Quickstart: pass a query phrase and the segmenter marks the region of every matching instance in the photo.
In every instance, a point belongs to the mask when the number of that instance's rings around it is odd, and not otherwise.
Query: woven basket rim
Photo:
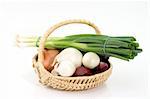
[[[106,73],[110,71],[111,69],[112,71],[112,67],[113,69],[111,62],[110,65],[109,69],[106,70],[106,71],[99,73],[88,76],[75,76],[71,77],[73,76],[69,77],[57,76],[56,76],[51,73],[49,73],[51,72],[46,69],[45,68],[43,64],[42,65],[42,66],[46,72],[48,72],[50,76],[57,77],[55,78],[62,79],[79,79],[92,78],[96,76],[98,76]],[[37,63],[38,61],[36,59],[38,55],[37,53],[33,58],[32,61],[33,59],[33,63]]]

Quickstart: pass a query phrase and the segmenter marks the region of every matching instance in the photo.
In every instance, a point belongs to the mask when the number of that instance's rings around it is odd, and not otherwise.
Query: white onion
[[[96,53],[92,52],[87,52],[83,57],[82,62],[85,67],[92,69],[96,67],[100,62],[100,58],[99,57]]]
[[[68,48],[67,48],[61,51],[56,57],[56,61],[59,63],[60,63],[65,60],[71,61],[75,66],[76,67],[77,67],[81,66],[82,62],[82,57],[83,57],[82,53],[78,50],[74,48],[70,48],[72,47]]]
[[[71,61],[62,61],[56,69],[56,73],[57,71],[59,75],[64,76],[72,76],[74,73],[76,69],[74,65]]]

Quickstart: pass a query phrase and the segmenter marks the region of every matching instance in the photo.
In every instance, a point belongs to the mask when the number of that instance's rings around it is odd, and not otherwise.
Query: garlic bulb
[[[96,67],[100,62],[100,58],[99,57],[96,53],[92,52],[87,52],[83,57],[82,62],[85,67],[92,69]]]
[[[76,69],[74,65],[71,61],[65,61],[67,60],[63,61],[57,66],[59,67],[56,67],[56,71],[59,75],[64,76],[72,76],[74,73]]]
[[[74,48],[70,48],[72,47],[68,48],[67,48],[61,51],[56,57],[57,58],[55,58],[58,63],[60,63],[65,60],[71,61],[75,66],[76,67],[77,67],[81,66],[82,62],[82,57],[83,57],[82,53],[78,50]]]

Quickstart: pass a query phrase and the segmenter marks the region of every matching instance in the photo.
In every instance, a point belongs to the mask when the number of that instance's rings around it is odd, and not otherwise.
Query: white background
[[[149,41],[150,34],[149,36],[148,21],[148,2],[139,0],[139,1],[113,1],[108,1],[108,0],[101,2],[97,0],[86,1],[84,0],[79,0],[75,1],[37,1],[39,2],[31,1],[26,1],[22,2],[18,1],[1,1],[0,4],[0,60],[1,60],[0,64],[1,69],[0,70],[0,97],[7,98],[13,98],[17,99],[22,98],[49,99],[53,97],[62,98],[72,97],[84,98],[82,97],[91,98],[117,98],[121,97],[128,98],[148,98],[148,76],[149,46],[150,46]],[[81,19],[79,18],[89,20],[94,23],[99,27],[103,34],[115,36],[135,36],[140,45],[143,50],[144,51],[135,58],[135,59],[128,62],[113,58],[109,58],[113,66],[113,73],[104,85],[96,88],[85,91],[71,92],[61,91],[46,87],[41,85],[38,81],[37,75],[35,73],[32,68],[32,58],[37,52],[37,48],[18,48],[14,46],[14,42],[16,34],[23,35],[43,35],[46,30],[51,26],[58,22],[68,19]],[[58,29],[53,35],[62,36],[71,34],[86,33],[94,33],[93,29],[87,26],[83,25],[71,25]]]

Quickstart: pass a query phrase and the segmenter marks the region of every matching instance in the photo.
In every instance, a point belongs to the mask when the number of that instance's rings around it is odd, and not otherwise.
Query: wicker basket
[[[41,39],[40,42],[39,51],[37,56],[36,54],[33,58],[33,66],[35,70],[38,75],[39,79],[39,82],[43,84],[44,85],[52,87],[58,89],[71,91],[84,90],[96,87],[104,83],[110,75],[112,71],[112,66],[110,66],[110,68],[104,72],[90,76],[71,77],[67,77],[55,76],[53,75],[48,71],[44,68],[43,64],[42,64],[44,59],[43,52],[44,48],[44,44],[49,35],[55,30],[60,27],[64,25],[75,23],[87,24],[95,29],[97,35],[98,34],[99,36],[100,32],[99,29],[92,23],[88,21],[84,20],[67,20],[62,22],[61,22],[55,25],[48,30]]]

